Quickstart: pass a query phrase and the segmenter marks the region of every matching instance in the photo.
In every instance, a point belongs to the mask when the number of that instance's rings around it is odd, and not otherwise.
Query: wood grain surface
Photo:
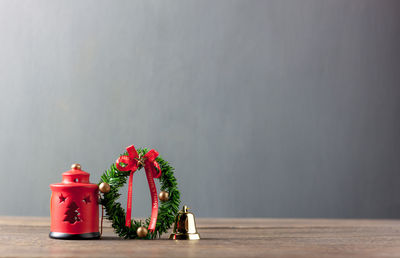
[[[49,228],[49,219],[33,217],[0,217],[0,257],[124,257],[128,256],[137,257],[278,257],[400,257],[400,221],[394,220],[360,220],[316,219],[227,219],[197,218],[198,231],[203,239],[196,241],[183,241],[167,240],[167,234],[158,240],[122,240],[115,236],[109,224],[105,224],[102,240],[56,240],[48,238]]]

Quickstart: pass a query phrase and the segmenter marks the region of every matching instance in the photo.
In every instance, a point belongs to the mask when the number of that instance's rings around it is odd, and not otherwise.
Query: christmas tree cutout
[[[80,214],[78,211],[79,208],[75,202],[73,202],[69,204],[67,208],[69,209],[65,212],[66,218],[65,216],[64,221],[68,221],[70,224],[74,224],[76,222],[80,221]]]

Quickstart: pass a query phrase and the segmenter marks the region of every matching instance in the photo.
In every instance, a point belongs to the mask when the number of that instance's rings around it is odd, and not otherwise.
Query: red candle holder
[[[90,174],[81,170],[81,166],[78,164],[73,164],[70,171],[64,172],[62,175],[62,182],[50,185],[52,192],[50,207],[51,217],[51,231],[49,235],[51,238],[62,239],[96,239],[100,237],[99,226],[98,185],[89,183],[89,178]]]

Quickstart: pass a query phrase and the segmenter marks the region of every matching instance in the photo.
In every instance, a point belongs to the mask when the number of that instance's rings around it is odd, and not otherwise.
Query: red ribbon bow
[[[146,175],[149,186],[152,202],[152,210],[150,222],[148,228],[149,232],[154,232],[156,225],[158,213],[158,201],[157,190],[154,182],[154,178],[159,178],[161,175],[161,170],[159,165],[155,160],[158,155],[157,151],[153,149],[147,152],[144,156],[140,156],[133,145],[126,148],[128,155],[124,155],[119,157],[116,162],[116,166],[119,171],[130,171],[129,182],[127,205],[126,216],[126,221],[125,225],[129,227],[131,226],[132,195],[133,173],[142,165],[145,169]],[[121,167],[121,163],[125,165]]]

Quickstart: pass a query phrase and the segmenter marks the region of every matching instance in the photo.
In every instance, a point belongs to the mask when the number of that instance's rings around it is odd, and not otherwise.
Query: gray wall
[[[292,217],[400,217],[400,103],[400,1],[335,0],[263,1],[49,1],[19,1],[5,0],[0,2],[0,160],[1,164],[0,215],[49,215],[50,182],[58,182],[71,163],[78,162],[91,174],[92,181],[97,183],[102,173],[129,144],[156,148],[176,169],[184,202],[192,207],[197,216]],[[135,175],[134,196],[134,216],[150,215],[149,195],[143,173]]]

